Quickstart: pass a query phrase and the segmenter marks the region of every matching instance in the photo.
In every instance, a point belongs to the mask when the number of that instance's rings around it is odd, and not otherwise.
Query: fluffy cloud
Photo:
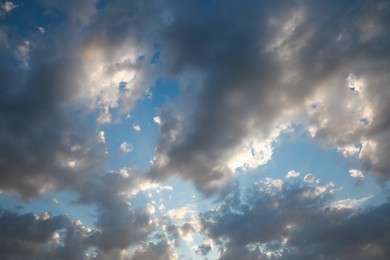
[[[321,145],[338,148],[345,155],[358,154],[364,168],[373,172],[379,181],[387,181],[390,167],[384,156],[389,152],[387,115],[388,83],[389,53],[385,47],[390,40],[386,31],[386,25],[389,19],[389,6],[383,1],[373,1],[353,1],[352,5],[334,3],[326,6],[320,1],[302,1],[278,3],[278,8],[268,1],[251,1],[239,5],[234,1],[229,1],[222,6],[217,2],[208,3],[206,11],[200,14],[195,1],[186,4],[176,3],[167,6],[169,13],[169,22],[162,32],[162,40],[166,48],[165,58],[169,66],[169,73],[180,76],[184,91],[182,99],[176,103],[176,107],[169,106],[160,114],[162,121],[160,139],[151,176],[162,179],[172,175],[179,175],[194,182],[197,188],[208,195],[227,183],[236,171],[229,163],[242,155],[246,147],[250,158],[256,158],[256,149],[251,144],[260,143],[262,147],[267,147],[265,161],[272,156],[272,145],[267,141],[278,135],[286,124],[300,124],[310,133],[315,141]],[[249,164],[246,156],[239,162],[244,166]],[[253,163],[254,168],[265,163]]]
[[[5,2],[0,5],[2,9],[6,12],[10,12],[14,9],[20,6],[17,6],[19,5],[12,3],[14,2],[9,1],[7,1]]]
[[[153,120],[156,124],[161,125],[161,120],[159,116],[155,116],[157,117],[153,117]]]
[[[245,259],[311,259],[319,257],[326,259],[367,259],[372,258],[385,259],[389,253],[386,245],[388,241],[387,231],[390,227],[390,223],[385,216],[389,210],[388,202],[381,206],[361,210],[350,207],[343,207],[344,202],[330,203],[333,196],[332,190],[328,188],[320,193],[316,192],[317,187],[309,186],[305,184],[293,184],[285,183],[280,191],[275,193],[268,190],[268,182],[263,182],[243,192],[237,190],[225,200],[220,208],[201,214],[202,224],[205,234],[219,246],[221,251],[221,259],[235,259],[239,257]],[[369,198],[364,198],[360,201],[356,200],[355,206]]]
[[[172,260],[177,259],[175,252],[172,252],[172,249],[170,243],[166,240],[162,240],[162,241],[156,244],[151,242],[145,246],[140,249],[137,250],[132,257],[133,260],[147,260],[151,259],[162,260]]]
[[[364,173],[363,175],[362,171],[354,169],[350,169],[349,172],[351,177],[361,180],[365,178]]]
[[[27,259],[33,257],[41,259],[84,259],[84,247],[82,242],[84,234],[83,227],[76,222],[72,222],[67,216],[51,216],[47,212],[39,215],[10,213],[12,212],[2,210],[0,214],[1,231],[0,244],[1,251],[0,256],[3,259]]]
[[[19,21],[13,26],[0,26],[0,54],[2,58],[0,62],[0,75],[2,79],[0,85],[0,173],[2,177],[0,188],[6,191],[17,191],[24,199],[30,199],[50,191],[55,191],[71,187],[82,178],[89,178],[93,175],[102,171],[105,159],[104,134],[98,131],[96,125],[87,122],[86,117],[97,113],[96,121],[100,124],[108,123],[113,120],[112,109],[117,109],[120,116],[129,113],[137,99],[142,98],[144,93],[154,81],[153,67],[147,59],[153,56],[153,48],[144,48],[142,42],[147,38],[142,31],[134,32],[130,27],[139,29],[140,25],[132,24],[135,20],[129,18],[126,28],[130,30],[125,33],[114,31],[124,26],[113,25],[110,18],[124,15],[121,5],[134,11],[134,17],[138,17],[138,11],[134,7],[138,4],[119,1],[105,5],[105,12],[101,13],[97,11],[97,1],[69,1],[44,0],[22,4],[17,11],[0,18],[12,23],[12,18]],[[25,33],[25,30],[35,24],[34,16],[45,16],[45,33],[37,34],[36,28]],[[17,6],[8,1],[2,4],[2,8],[9,11]],[[58,14],[65,18],[61,23],[57,19]],[[113,37],[120,34],[120,40]],[[126,12],[126,18],[131,14]],[[106,33],[112,34],[106,38]]]
[[[139,132],[141,131],[141,127],[138,125],[133,125],[133,127],[134,131]]]
[[[310,174],[305,175],[303,180],[305,181],[303,182],[311,183],[315,181],[315,178],[313,174],[312,173],[308,173]]]
[[[163,180],[175,174],[192,181],[201,192],[210,195],[229,183],[239,169],[251,170],[268,163],[280,136],[297,125],[308,131],[316,143],[339,150],[345,157],[357,156],[365,171],[372,172],[379,182],[388,181],[390,171],[389,90],[389,6],[385,0],[353,1],[347,3],[316,1],[248,1],[244,3],[228,0],[223,5],[217,1],[69,1],[43,0],[26,2],[13,11],[16,5],[9,1],[2,3],[0,34],[0,190],[15,191],[27,200],[49,192],[69,189],[78,196],[77,203],[93,205],[97,210],[95,227],[89,230],[63,216],[38,216],[1,212],[0,249],[4,257],[25,256],[43,259],[84,259],[87,248],[95,253],[92,259],[126,259],[126,249],[132,248],[136,259],[158,258],[169,259],[174,254],[169,239],[160,239],[154,243],[147,242],[153,233],[164,225],[178,238],[188,239],[200,230],[197,218],[185,207],[168,212],[165,217],[176,222],[171,225],[155,221],[152,207],[136,208],[130,207],[128,198],[144,190],[159,187],[153,180]],[[203,231],[222,252],[221,259],[248,259],[265,258],[314,259],[320,251],[324,258],[365,259],[370,258],[385,259],[388,254],[389,204],[365,210],[354,209],[364,200],[348,199],[331,203],[331,185],[319,186],[311,175],[305,175],[305,183],[295,186],[281,180],[268,178],[243,199],[238,191],[229,197],[220,208],[200,215]],[[182,95],[177,101],[159,109],[159,117],[153,120],[160,125],[160,135],[153,164],[147,179],[139,172],[127,170],[105,173],[105,137],[98,125],[111,123],[129,112],[160,75],[179,79]],[[161,58],[165,67],[161,68],[152,63],[155,43],[162,46]],[[211,250],[211,242],[197,247],[200,254],[206,254]],[[45,17],[44,34],[34,17]],[[296,172],[288,172],[287,178],[297,176]],[[351,172],[353,177],[361,178],[361,174]],[[142,129],[134,124],[133,129],[138,132]],[[94,116],[96,123],[86,120]],[[123,151],[130,148],[124,143]]]
[[[122,152],[127,153],[131,152],[134,149],[132,145],[126,142],[124,142],[120,144],[120,148]]]
[[[300,174],[300,173],[293,170],[289,171],[286,175],[286,178],[295,178],[299,176]]]

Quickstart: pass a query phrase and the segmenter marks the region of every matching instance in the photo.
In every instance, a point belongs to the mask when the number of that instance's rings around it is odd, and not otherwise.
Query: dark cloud
[[[159,260],[172,259],[176,259],[176,258],[170,247],[169,242],[165,240],[163,240],[156,244],[151,242],[144,247],[143,247],[135,252],[132,257],[133,260],[145,260],[154,259]]]
[[[54,233],[71,227],[71,222],[67,217],[63,216],[52,217],[48,215],[36,216],[30,213],[31,214],[18,215],[18,214],[2,210],[0,214],[0,257],[3,259],[15,259],[19,257],[27,259],[28,256],[42,255],[46,254],[53,247],[52,243],[56,246],[54,241]]]
[[[241,4],[236,1],[213,2],[203,5],[196,1],[168,5],[169,23],[162,31],[162,41],[165,45],[165,57],[171,74],[180,76],[185,91],[182,101],[175,107],[161,112],[161,135],[155,163],[151,175],[160,178],[177,174],[194,182],[197,188],[206,194],[211,193],[227,182],[235,172],[229,163],[248,143],[266,139],[272,135],[278,125],[293,123],[319,129],[314,136],[319,143],[334,146],[340,146],[363,142],[371,137],[371,130],[359,128],[359,120],[352,120],[360,115],[345,104],[352,98],[346,92],[345,81],[349,73],[361,71],[372,72],[376,67],[385,69],[373,75],[382,79],[386,78],[389,53],[386,47],[390,40],[386,27],[389,20],[389,5],[383,1],[355,1],[326,4],[322,1],[283,1],[276,5],[266,1],[249,1]],[[387,146],[379,143],[368,156],[361,155],[362,164],[383,180],[389,178],[386,161],[381,160],[381,154],[386,154]],[[367,95],[378,95],[375,105],[366,98],[360,101],[372,108],[376,116],[372,120],[378,123],[385,120],[386,114],[379,107],[385,106],[387,98],[386,84],[381,83],[380,91],[367,86]],[[315,102],[323,106],[327,112],[322,121],[318,120],[318,112],[307,116],[306,111]],[[382,131],[389,131],[384,122]],[[378,137],[372,137],[374,142]]]
[[[15,13],[21,22],[12,20],[14,27],[4,27],[4,44],[0,46],[0,75],[2,79],[0,83],[0,169],[1,181],[0,188],[4,191],[16,191],[25,199],[32,199],[44,193],[68,189],[80,196],[77,203],[96,205],[97,211],[95,227],[87,232],[73,226],[67,218],[68,224],[54,227],[45,234],[45,225],[56,218],[50,218],[42,224],[32,226],[33,231],[42,235],[41,242],[29,241],[29,230],[9,231],[19,236],[13,241],[4,239],[1,244],[5,250],[27,250],[26,255],[36,256],[40,259],[85,259],[85,249],[96,250],[96,258],[107,259],[118,259],[124,249],[144,242],[154,225],[145,209],[130,209],[127,198],[136,194],[145,183],[140,176],[125,177],[116,173],[104,173],[105,145],[99,140],[97,126],[88,117],[103,110],[103,124],[110,118],[110,109],[121,106],[120,110],[125,113],[129,112],[135,102],[149,86],[141,83],[141,71],[150,64],[147,58],[143,62],[140,56],[144,55],[135,44],[136,40],[142,41],[133,30],[121,31],[122,25],[113,24],[114,17],[130,15],[129,10],[139,13],[134,7],[139,4],[121,1],[107,5],[104,13],[97,13],[96,1],[68,2],[43,0],[20,8],[21,12]],[[48,22],[36,25],[45,27],[45,33],[31,32],[24,34],[28,23],[36,24],[30,13],[47,18]],[[65,234],[59,245],[47,245],[54,232],[59,230]],[[28,215],[31,220],[22,218],[20,227],[30,228],[28,221],[33,221],[34,215]],[[132,17],[124,25],[139,28]],[[123,93],[119,91],[120,83],[126,84]],[[140,80],[125,81],[129,78]]]
[[[390,37],[387,28],[390,21],[390,7],[386,1],[281,1],[276,4],[269,1],[184,1],[61,1],[43,0],[36,3],[27,3],[0,18],[0,70],[0,190],[16,191],[26,200],[50,191],[70,189],[80,197],[76,203],[96,205],[97,211],[95,228],[88,231],[66,217],[22,215],[3,211],[0,217],[0,248],[4,258],[83,259],[87,249],[96,253],[95,259],[125,259],[124,249],[132,248],[135,259],[168,259],[173,253],[168,238],[155,243],[146,242],[159,226],[146,210],[129,207],[129,197],[154,185],[139,173],[104,173],[104,145],[99,141],[97,126],[89,122],[88,116],[96,116],[99,124],[111,123],[112,109],[128,113],[143,93],[155,81],[156,73],[179,79],[184,94],[178,102],[160,109],[161,131],[155,161],[148,176],[160,181],[175,174],[192,181],[203,194],[211,194],[229,182],[238,167],[256,167],[267,162],[274,141],[289,124],[302,124],[319,144],[339,148],[355,145],[361,147],[359,158],[364,168],[372,172],[381,183],[389,178],[389,93],[388,82]],[[370,258],[385,259],[390,253],[386,247],[389,242],[388,204],[363,210],[329,208],[330,188],[305,184],[295,186],[271,179],[264,181],[262,190],[231,194],[219,210],[201,214],[203,232],[221,248],[221,259],[245,258],[294,259],[365,259]],[[194,223],[183,223],[166,227],[177,240],[197,232]],[[151,58],[156,54],[152,47],[157,43],[162,46],[160,60],[166,68],[157,72]],[[212,249],[208,243],[197,248],[205,256]],[[250,151],[250,158],[238,158],[244,148]],[[37,31],[36,26],[45,26],[44,34]],[[57,231],[61,242],[56,242]]]
[[[24,12],[20,13],[21,22],[14,27],[7,28],[8,46],[0,46],[0,73],[2,79],[0,85],[0,173],[2,180],[0,188],[7,191],[14,190],[18,192],[25,198],[30,198],[51,190],[60,189],[71,185],[84,174],[96,171],[101,167],[101,159],[104,155],[103,148],[90,133],[86,134],[85,126],[81,123],[75,123],[79,118],[71,115],[74,111],[71,104],[79,89],[80,61],[74,51],[74,46],[69,44],[75,40],[76,31],[68,32],[67,28],[63,30],[59,27],[51,33],[47,33],[43,36],[35,36],[33,32],[26,35],[16,30],[17,26],[23,26],[23,17],[29,21],[30,16]],[[57,46],[60,41],[62,46]]]
[[[310,186],[298,183],[292,184],[284,183],[281,187],[273,181],[266,181],[242,193],[236,193],[228,198],[219,209],[207,212],[201,215],[204,230],[206,235],[213,239],[221,248],[221,259],[234,259],[240,255],[245,259],[386,259],[389,253],[386,245],[389,241],[388,232],[390,228],[390,223],[386,217],[389,210],[388,202],[378,207],[363,209],[331,208],[329,203],[333,193],[329,186]]]
[[[199,254],[203,255],[204,256],[205,256],[210,252],[212,248],[211,245],[207,244],[204,243],[197,247],[195,251]]]
[[[2,179],[0,189],[7,191],[16,191],[25,199],[31,199],[49,191],[55,191],[71,187],[102,172],[105,158],[104,145],[99,141],[97,126],[90,122],[88,116],[100,113],[97,118],[98,123],[106,123],[111,121],[111,109],[117,108],[124,113],[128,113],[136,101],[153,82],[154,76],[146,77],[143,71],[150,71],[148,57],[141,59],[153,46],[138,48],[135,42],[145,38],[139,36],[143,33],[131,30],[118,32],[113,28],[138,28],[141,23],[143,15],[138,18],[139,24],[129,18],[125,26],[112,24],[112,16],[125,16],[124,10],[133,10],[135,17],[138,11],[131,6],[119,1],[106,6],[105,12],[97,13],[97,1],[86,1],[82,3],[76,1],[68,2],[44,0],[35,3],[27,3],[21,6],[15,14],[2,18],[8,26],[1,26],[0,57],[0,75],[2,79],[0,83],[0,174]],[[45,33],[39,33],[31,24],[46,27]],[[43,25],[38,17],[46,19]],[[120,91],[120,84],[124,84],[123,91]],[[122,36],[116,39],[115,34]]]

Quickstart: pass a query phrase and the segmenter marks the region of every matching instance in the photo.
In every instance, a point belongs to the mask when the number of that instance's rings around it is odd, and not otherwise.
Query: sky
[[[348,0],[336,1],[314,0],[149,0],[32,0],[0,0],[0,259],[11,260],[83,259],[87,260],[262,259],[323,259],[390,259],[390,112],[390,2],[385,0]]]

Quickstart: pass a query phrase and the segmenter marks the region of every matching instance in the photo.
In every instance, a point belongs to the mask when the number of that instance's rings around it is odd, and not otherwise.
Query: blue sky
[[[331,2],[327,1],[234,1],[170,1],[106,0],[68,1],[46,0],[27,1],[7,0],[0,3],[0,259],[30,259],[154,259],[389,259],[390,206],[389,202],[390,152],[389,88],[390,4],[385,0]]]

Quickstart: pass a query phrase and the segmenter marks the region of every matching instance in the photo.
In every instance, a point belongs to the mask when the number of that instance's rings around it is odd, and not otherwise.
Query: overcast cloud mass
[[[389,183],[390,175],[390,2],[385,0],[355,0],[341,1],[307,0],[274,1],[266,0],[177,0],[88,0],[84,1],[38,0],[0,0],[0,259],[138,259],[390,259],[390,225]]]

